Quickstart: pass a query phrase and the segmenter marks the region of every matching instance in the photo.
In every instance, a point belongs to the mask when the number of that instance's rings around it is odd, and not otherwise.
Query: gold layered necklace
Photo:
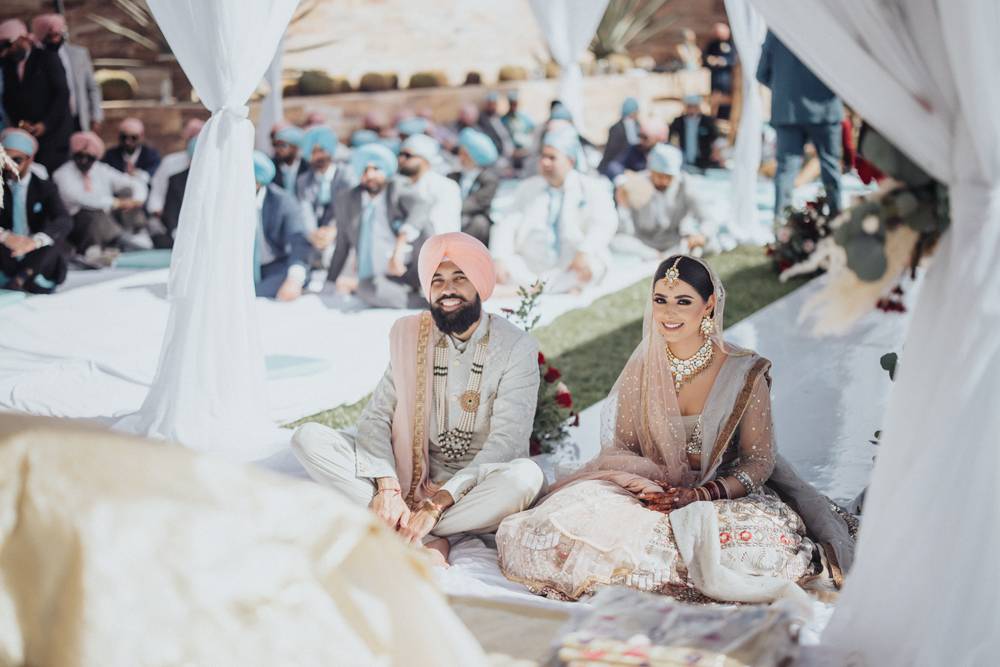
[[[680,392],[683,385],[688,383],[711,366],[715,353],[711,338],[707,338],[697,353],[688,359],[682,360],[676,357],[671,351],[668,344],[666,348],[666,355],[671,368],[676,392]]]

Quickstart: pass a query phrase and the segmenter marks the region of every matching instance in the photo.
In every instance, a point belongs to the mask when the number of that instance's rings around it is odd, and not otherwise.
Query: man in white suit
[[[98,132],[103,121],[102,92],[94,77],[94,69],[87,49],[81,46],[70,44],[65,41],[66,26],[65,19],[61,14],[51,13],[36,16],[32,21],[32,31],[45,48],[58,55],[66,73],[70,96],[70,109],[74,119],[75,131],[91,131]]]
[[[618,222],[614,201],[606,183],[584,175],[575,169],[579,138],[574,128],[567,124],[551,130],[544,137],[537,175],[523,181],[514,193],[508,214],[491,231],[491,251],[495,259],[498,287],[502,285],[506,294],[512,294],[521,286],[530,287],[540,280],[545,283],[544,291],[555,293],[577,293],[586,286],[600,282],[610,266],[611,259],[609,245],[617,230]]]

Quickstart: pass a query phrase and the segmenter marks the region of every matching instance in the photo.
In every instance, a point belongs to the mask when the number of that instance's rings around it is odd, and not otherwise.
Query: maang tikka
[[[666,272],[664,276],[666,283],[667,289],[673,289],[680,283],[680,275],[678,265],[682,257],[678,256],[673,265]]]

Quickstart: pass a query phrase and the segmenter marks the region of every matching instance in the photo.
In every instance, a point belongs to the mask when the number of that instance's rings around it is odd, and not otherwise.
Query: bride
[[[721,341],[725,292],[714,270],[697,258],[675,255],[662,262],[655,274],[644,320],[644,335],[602,407],[601,454],[574,474],[558,481],[538,507],[506,518],[496,534],[501,568],[509,579],[526,584],[534,593],[574,600],[601,585],[620,584],[689,601],[767,602],[782,597],[805,599],[801,588],[839,587],[852,561],[856,520],[813,489],[777,451],[770,406],[770,362],[755,353]]]

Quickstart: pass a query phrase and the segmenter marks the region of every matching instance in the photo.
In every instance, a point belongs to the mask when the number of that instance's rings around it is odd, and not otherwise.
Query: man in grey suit
[[[835,214],[840,206],[840,166],[842,154],[842,123],[844,116],[842,101],[822,82],[772,33],[768,32],[763,47],[756,76],[758,81],[772,89],[771,123],[777,133],[777,169],[774,177],[776,193],[775,218],[782,218],[794,186],[794,181],[802,166],[804,145],[807,139],[815,146],[820,162],[822,179]]]
[[[610,128],[602,159],[598,167],[599,173],[605,173],[608,166],[629,148],[639,143],[639,125],[638,121],[639,111],[638,101],[633,97],[628,97],[623,102],[621,119]]]
[[[266,154],[254,150],[254,168],[257,191],[256,199],[257,225],[253,259],[253,265],[256,296],[274,298],[280,301],[293,301],[301,295],[308,276],[308,263],[310,247],[302,217],[302,210],[297,200],[272,182],[276,172],[276,166]]]
[[[684,158],[680,150],[672,145],[660,143],[652,149],[649,156],[649,176],[635,174],[630,176],[616,192],[619,208],[619,232],[611,242],[611,248],[616,252],[638,255],[643,260],[661,259],[679,253],[700,256],[705,252],[717,252],[721,250],[717,237],[718,227],[697,190],[697,186],[683,170]]]
[[[493,142],[488,135],[471,128],[464,128],[459,136],[459,150],[458,155],[463,169],[448,176],[459,184],[462,198],[462,232],[474,237],[485,245],[489,243],[490,229],[493,223],[491,217],[492,202],[499,186],[499,178],[491,168],[497,161],[499,154]]]
[[[350,163],[360,184],[339,194],[336,199],[336,243],[327,279],[336,282],[339,291],[354,291],[361,300],[373,307],[402,308],[424,308],[427,304],[420,292],[416,262],[421,246],[434,232],[427,213],[427,206],[413,192],[413,187],[407,179],[395,178],[398,162],[393,152],[380,144],[369,144],[355,150]],[[357,278],[341,276],[352,248],[357,259]]]
[[[61,14],[51,13],[37,16],[32,20],[32,31],[47,49],[57,54],[65,69],[70,95],[70,108],[75,126],[74,131],[91,131],[98,132],[103,121],[102,92],[94,77],[94,69],[87,49],[82,46],[70,44],[65,41],[66,31],[65,19]]]

